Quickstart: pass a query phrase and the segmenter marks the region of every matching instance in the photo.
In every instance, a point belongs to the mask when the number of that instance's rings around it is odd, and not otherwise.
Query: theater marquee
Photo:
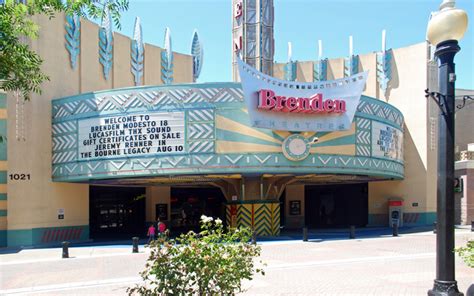
[[[346,130],[350,128],[354,116],[367,79],[367,71],[342,79],[309,83],[295,82],[282,80],[263,74],[245,63],[241,60],[237,59],[239,67],[240,78],[249,115],[253,126],[276,130],[299,131],[329,131]]]
[[[184,153],[185,140],[184,129],[184,112],[167,112],[151,113],[129,114],[119,116],[95,118],[79,120],[78,124],[79,130],[78,138],[79,148],[79,160],[86,160],[98,158],[106,158],[139,156],[159,154]]]

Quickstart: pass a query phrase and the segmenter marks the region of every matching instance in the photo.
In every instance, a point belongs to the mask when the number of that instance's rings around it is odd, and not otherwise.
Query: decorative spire
[[[288,42],[288,61],[286,65],[284,67],[285,75],[285,79],[289,81],[296,81],[296,73],[297,63],[292,61],[292,46],[291,42]]]
[[[376,53],[377,59],[377,72],[376,70],[377,81],[381,90],[382,90],[384,97],[391,81],[392,75],[392,68],[391,64],[393,59],[393,54],[392,50],[386,50],[386,30],[382,30],[382,45],[381,52]]]
[[[173,57],[171,37],[171,32],[168,26],[165,30],[164,49],[161,54],[162,77],[162,82],[165,84],[171,84],[173,81]]]
[[[101,25],[99,29],[99,61],[103,66],[103,71],[106,81],[109,77],[110,71],[112,67],[113,59],[113,38],[112,23],[110,17],[110,12],[108,6],[108,1],[106,1],[104,5],[103,15],[102,18]]]
[[[66,40],[65,45],[66,48],[69,53],[70,58],[70,62],[72,69],[75,69],[77,64],[77,59],[79,55],[80,51],[80,17],[76,15],[72,16],[66,14],[66,21],[65,28],[66,32],[65,37]]]
[[[323,53],[322,40],[318,40],[318,60],[321,60],[323,55]]]
[[[132,41],[131,46],[131,71],[134,76],[135,85],[142,85],[143,70],[144,54],[144,48],[140,18],[136,17],[135,21],[134,32]]]
[[[322,40],[318,40],[318,59],[313,65],[313,81],[326,81],[327,79],[327,69],[328,59],[323,59],[323,51]]]
[[[198,78],[200,74],[202,66],[203,60],[203,47],[201,42],[199,38],[198,31],[195,29],[193,33],[191,48],[191,54],[193,58],[193,81],[195,82]]]
[[[353,75],[359,72],[359,57],[358,55],[354,55],[353,44],[353,35],[349,36],[349,57],[345,59],[344,64],[344,77],[352,76]]]
[[[288,42],[288,61],[287,61],[288,63],[292,62],[292,46],[291,42]]]

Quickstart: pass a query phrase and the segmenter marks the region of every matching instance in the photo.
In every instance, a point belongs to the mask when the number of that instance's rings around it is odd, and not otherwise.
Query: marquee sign
[[[88,160],[100,158],[109,158],[139,156],[146,156],[160,154],[169,154],[184,153],[185,140],[184,127],[184,112],[151,112],[144,114],[127,114],[120,116],[93,118],[78,121],[79,160]]]
[[[403,132],[400,130],[389,125],[375,121],[372,124],[372,156],[403,161]]]
[[[367,79],[367,72],[362,72],[342,79],[309,83],[296,82],[281,80],[264,74],[253,68],[237,58],[243,92],[252,126],[276,130],[299,131],[329,131],[346,130],[350,128],[354,116]]]

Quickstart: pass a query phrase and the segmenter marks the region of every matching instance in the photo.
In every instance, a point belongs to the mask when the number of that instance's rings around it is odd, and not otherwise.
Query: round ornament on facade
[[[282,147],[283,153],[286,158],[292,161],[301,161],[307,158],[310,153],[310,143],[306,138],[299,134],[294,134],[287,137],[284,141]]]

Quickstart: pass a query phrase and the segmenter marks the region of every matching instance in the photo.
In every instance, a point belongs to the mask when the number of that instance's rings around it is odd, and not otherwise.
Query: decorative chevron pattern
[[[265,204],[253,204],[254,210],[254,228],[258,236],[268,236],[272,234],[272,215],[271,208]]]
[[[108,5],[104,5],[104,9],[102,21],[101,26],[99,29],[99,61],[103,67],[103,73],[106,80],[108,80],[110,72],[112,68],[113,60],[113,39],[112,22],[110,18],[110,12],[108,8]]]
[[[316,61],[313,66],[313,81],[326,81],[327,79],[327,71],[328,59],[324,59],[322,60]]]
[[[371,121],[367,119],[361,118],[356,118],[356,155],[365,156],[371,156]]]
[[[214,110],[212,109],[203,109],[201,110],[190,110],[188,113],[188,121],[191,122],[197,122],[214,121]]]
[[[76,121],[69,121],[69,122],[57,123],[53,124],[52,127],[52,132],[53,136],[59,135],[67,133],[76,133],[77,131]]]
[[[53,153],[52,160],[53,164],[63,163],[75,161],[77,157],[77,150],[75,149],[73,150],[61,152],[57,152]]]
[[[53,138],[53,150],[55,151],[68,149],[76,147],[77,143],[76,142],[76,135],[74,134],[70,134],[68,135],[58,136]]]
[[[105,160],[74,163],[79,165],[72,169],[69,163],[76,160],[77,149],[53,153],[53,179],[60,181],[73,180],[84,178],[103,178],[120,174],[146,175],[151,176],[159,175],[164,173],[187,174],[193,173],[195,168],[211,170],[215,173],[240,173],[248,169],[263,168],[268,171],[280,171],[285,168],[291,167],[294,172],[307,172],[318,173],[319,171],[327,173],[330,168],[349,174],[382,175],[393,178],[402,178],[404,173],[404,166],[402,161],[370,158],[365,156],[360,156],[317,154],[309,157],[299,163],[299,167],[294,167],[294,163],[288,160],[280,153],[252,155],[266,160],[265,164],[261,164],[256,158],[243,154],[231,154],[227,155],[217,154],[212,154],[214,147],[210,144],[203,144],[211,147],[201,152],[190,151],[191,155],[181,156],[175,156],[151,157],[136,159],[131,158],[118,161]],[[192,155],[196,153],[210,153],[203,155]],[[69,170],[65,168],[69,165]]]
[[[219,103],[242,102],[243,98],[242,88],[211,88],[205,89],[191,88],[183,89],[179,88],[170,90],[157,88],[157,90],[139,91],[139,92],[132,90],[128,93],[96,95],[89,94],[76,101],[60,102],[62,103],[55,102],[53,105],[53,118],[61,118],[85,113],[103,111],[111,111],[116,110],[120,112],[136,109],[157,109],[169,107],[184,107],[188,104],[211,103]]]
[[[53,164],[64,163],[74,161],[77,159],[77,126],[75,121],[56,123],[52,125],[52,147],[53,153],[52,160]],[[77,108],[77,106],[74,107]]]
[[[358,55],[354,55],[350,57],[345,59],[344,62],[344,77],[348,77],[353,75],[357,73],[359,73],[359,57]]]
[[[231,206],[237,206],[237,227],[247,227],[253,229],[258,236],[275,236],[280,234],[280,209],[279,202],[260,202],[252,201],[252,202],[240,204],[228,204],[226,207],[226,221],[227,225],[231,225],[231,214],[230,210]]]
[[[205,109],[201,110],[191,110],[187,112],[188,124],[187,129],[188,145],[189,151],[193,153],[213,153],[215,150],[215,131],[214,114],[214,110],[210,109]]]
[[[271,234],[275,236],[279,236],[280,234],[280,204],[278,203],[272,203],[270,204],[271,212],[271,225],[272,231],[271,229]]]
[[[194,141],[189,143],[189,152],[194,153],[213,153],[215,149],[215,142],[213,141]]]
[[[252,219],[253,221],[253,210],[252,212],[253,205],[251,204],[241,204],[237,206],[237,227],[242,227],[240,226],[252,228],[253,226]]]
[[[80,17],[76,15],[72,16],[66,14],[66,21],[65,28],[66,32],[65,37],[66,40],[65,45],[66,48],[69,53],[70,58],[70,62],[72,69],[75,69],[77,64],[77,59],[79,55],[80,51]]]
[[[197,123],[189,124],[189,130],[188,139],[192,140],[199,139],[209,139],[214,138],[214,123],[212,122],[210,123]]]
[[[385,104],[383,104],[366,100],[361,100],[357,108],[358,112],[376,116],[393,122],[401,127],[403,126],[403,117],[401,113],[397,110],[389,107]]]
[[[133,39],[131,43],[131,71],[134,76],[135,85],[142,85],[143,70],[144,54],[144,48],[140,18],[136,16],[134,31]]]
[[[376,74],[378,83],[380,88],[383,92],[385,94],[389,86],[390,82],[392,78],[392,67],[393,53],[392,49],[387,51],[377,53],[377,59]]]

